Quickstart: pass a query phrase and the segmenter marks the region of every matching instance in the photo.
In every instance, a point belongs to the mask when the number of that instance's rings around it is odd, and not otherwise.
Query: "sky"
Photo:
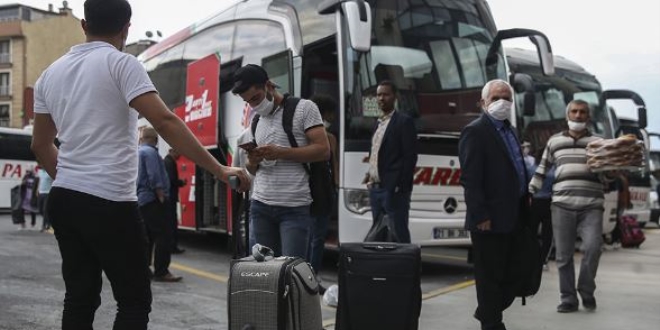
[[[563,56],[581,65],[601,82],[604,89],[630,89],[640,94],[645,101],[648,109],[650,130],[660,132],[660,0],[628,0],[620,2],[599,0],[489,0],[498,29],[519,28],[529,28],[542,31],[550,39],[554,54]],[[235,0],[189,0],[183,1],[143,0],[129,0],[133,8],[133,15],[129,43],[146,37],[145,32],[159,30],[166,37],[239,1]],[[47,10],[49,2],[57,9],[62,6],[62,1],[40,0],[0,0],[0,4],[20,3]],[[615,102],[619,115],[637,116],[631,103]],[[68,4],[76,17],[83,18],[83,0],[69,0]],[[531,43],[526,42],[506,42],[505,46],[531,48]]]

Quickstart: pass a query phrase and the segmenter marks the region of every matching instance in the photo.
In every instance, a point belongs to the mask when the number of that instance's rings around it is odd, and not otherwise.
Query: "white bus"
[[[6,128],[0,126],[0,211],[7,211],[11,207],[10,200],[10,189],[21,183],[22,178],[28,170],[33,170],[36,165],[36,159],[30,148],[32,134],[30,130],[26,129]]]
[[[379,114],[374,95],[378,82],[384,80],[394,81],[400,91],[397,109],[414,117],[418,128],[419,152],[410,212],[410,229],[413,242],[423,245],[469,246],[468,233],[463,230],[466,209],[462,189],[459,183],[458,140],[461,129],[482,113],[478,104],[482,87],[490,79],[508,79],[506,61],[501,49],[501,40],[527,36],[535,41],[544,73],[553,74],[552,56],[548,40],[538,31],[518,29],[498,31],[488,5],[484,0],[401,1],[391,0],[327,0],[322,2],[303,0],[248,0],[241,2],[154,45],[139,56],[166,103],[183,118],[214,155],[224,162],[231,160],[237,137],[245,127],[242,122],[244,101],[231,94],[232,74],[237,68],[249,63],[261,64],[282,90],[304,98],[320,93],[335,97],[339,106],[336,126],[339,139],[340,185],[337,222],[331,225],[330,242],[362,241],[372,223],[367,190],[361,182],[368,166],[361,161],[367,154],[373,127]],[[232,210],[226,186],[184,160],[178,169],[197,186],[181,189],[182,227],[231,233]]]

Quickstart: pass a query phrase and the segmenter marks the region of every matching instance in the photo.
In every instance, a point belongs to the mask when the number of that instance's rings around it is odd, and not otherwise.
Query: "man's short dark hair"
[[[114,36],[120,33],[125,26],[129,23],[132,15],[131,7],[127,0],[86,0],[84,4],[84,14],[88,33],[95,36]]]
[[[328,95],[322,94],[315,94],[311,99],[318,107],[321,114],[333,113],[337,112],[337,104],[333,98]]]
[[[378,85],[379,87],[382,86],[389,86],[394,95],[396,95],[398,94],[398,90],[396,86],[392,81],[388,80],[383,80],[385,81],[381,81]]]

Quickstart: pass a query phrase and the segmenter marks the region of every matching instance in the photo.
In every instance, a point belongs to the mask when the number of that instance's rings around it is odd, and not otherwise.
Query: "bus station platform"
[[[556,307],[559,303],[559,281],[556,266],[551,260],[549,270],[544,272],[541,288],[535,296],[528,298],[526,306],[522,306],[521,300],[517,299],[509,309],[504,312],[504,322],[507,329],[532,330],[578,330],[639,330],[660,329],[660,229],[653,227],[645,230],[646,240],[639,249],[635,248],[605,249],[602,255],[596,281],[597,287],[595,295],[598,308],[590,313],[580,306],[579,312],[563,314],[556,312]],[[476,292],[474,286],[458,284],[455,290],[424,300],[419,330],[440,329],[464,330],[480,328],[479,322],[471,316],[476,306]],[[575,254],[576,269],[579,269],[580,254]]]

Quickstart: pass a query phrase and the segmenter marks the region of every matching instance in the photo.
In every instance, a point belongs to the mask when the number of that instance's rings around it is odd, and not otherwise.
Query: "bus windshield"
[[[487,81],[485,58],[496,31],[488,10],[480,2],[459,0],[409,1],[380,0],[371,2],[373,19],[372,49],[367,53],[357,53],[347,48],[345,55],[345,83],[349,102],[346,114],[346,142],[368,140],[379,113],[375,96],[378,81],[391,80],[399,89],[397,109],[415,118],[419,135],[448,135],[457,136],[465,125],[481,114],[479,104],[481,89]],[[504,64],[500,61],[496,71],[499,78],[505,79]]]

